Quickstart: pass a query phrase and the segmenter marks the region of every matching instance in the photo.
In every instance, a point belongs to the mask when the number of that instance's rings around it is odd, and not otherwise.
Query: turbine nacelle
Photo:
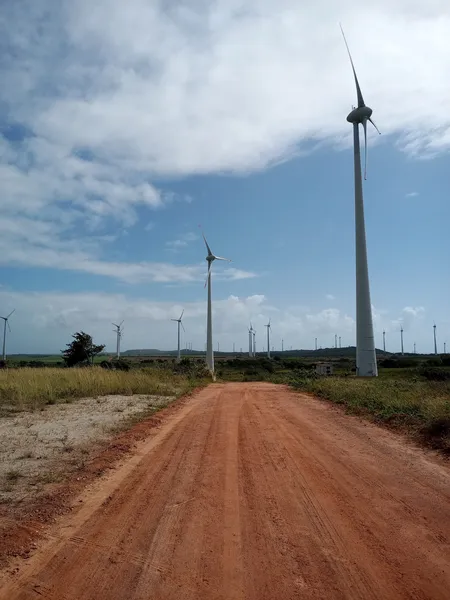
[[[365,120],[369,120],[373,112],[371,108],[367,106],[363,106],[361,107],[357,107],[352,110],[347,117],[347,121],[351,123],[359,123],[363,124]]]

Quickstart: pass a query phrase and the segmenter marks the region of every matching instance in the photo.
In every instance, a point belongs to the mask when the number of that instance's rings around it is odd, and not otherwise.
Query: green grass
[[[375,379],[362,379],[353,377],[303,378],[290,382],[294,387],[344,406],[352,413],[366,415],[378,421],[401,427],[419,436],[425,443],[450,453],[450,381],[432,381],[422,380],[410,373],[408,377],[403,373],[395,378],[392,373]]]
[[[175,373],[170,369],[136,369],[128,371],[110,371],[98,367],[74,369],[45,367],[40,368],[6,369],[0,371],[0,408],[7,412],[11,411],[29,409],[37,409],[45,405],[85,397],[92,397],[113,394],[153,394],[165,396],[180,395],[188,391],[201,382],[188,374],[180,373]]]

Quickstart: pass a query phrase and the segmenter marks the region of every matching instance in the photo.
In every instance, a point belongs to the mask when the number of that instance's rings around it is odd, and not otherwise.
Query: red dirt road
[[[60,519],[34,554],[15,574],[6,576],[1,583],[1,600],[201,600],[378,599],[448,600],[450,596],[450,470],[435,457],[409,445],[398,436],[346,415],[327,404],[273,384],[215,384],[199,392],[168,418],[153,435],[139,446],[135,454],[84,494],[71,514]]]

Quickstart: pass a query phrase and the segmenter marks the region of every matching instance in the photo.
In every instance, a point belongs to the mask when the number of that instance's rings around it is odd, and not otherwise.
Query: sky
[[[387,350],[400,351],[400,327],[404,329],[405,351],[433,352],[433,323],[437,325],[438,350],[450,342],[449,196],[450,184],[450,6],[447,0],[304,1],[290,0],[95,0],[18,0],[2,3],[0,20],[0,317],[13,310],[7,344],[8,353],[55,353],[64,348],[76,331],[85,330],[112,352],[116,346],[112,323],[124,320],[123,348],[176,348],[176,318],[184,311],[183,343],[203,351],[206,334],[205,250],[200,225],[214,252],[233,261],[213,263],[214,349],[246,349],[250,320],[256,330],[256,351],[266,346],[266,324],[271,318],[273,347],[298,348],[331,347],[337,334],[343,346],[355,345],[355,274],[352,127],[345,119],[356,102],[355,85],[338,22],[344,26],[364,97],[382,134],[369,127],[368,175],[364,190],[369,267],[376,345],[381,349],[385,329]]]

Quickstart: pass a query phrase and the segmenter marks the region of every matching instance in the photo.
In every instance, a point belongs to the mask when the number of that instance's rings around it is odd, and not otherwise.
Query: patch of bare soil
[[[175,398],[145,395],[123,396],[117,395],[82,399],[69,404],[50,405],[41,411],[16,413],[0,418],[0,566],[4,566],[11,556],[28,556],[41,532],[44,525],[69,509],[71,500],[85,485],[111,467],[140,440],[149,435],[152,429],[160,423],[161,417],[158,411],[172,402]],[[161,411],[169,413],[176,407],[172,406]]]

